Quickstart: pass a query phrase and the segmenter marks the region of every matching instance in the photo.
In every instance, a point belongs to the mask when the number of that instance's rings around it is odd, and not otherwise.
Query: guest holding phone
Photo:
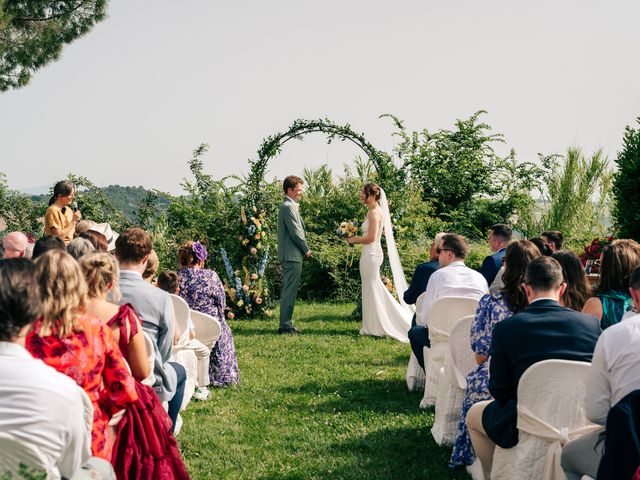
[[[60,181],[55,184],[52,196],[45,214],[45,235],[50,235],[59,237],[67,244],[73,239],[76,225],[82,216],[74,200],[75,192],[75,188],[72,182],[68,181]]]

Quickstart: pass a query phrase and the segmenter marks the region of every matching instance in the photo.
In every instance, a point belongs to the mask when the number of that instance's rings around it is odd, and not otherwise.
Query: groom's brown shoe
[[[277,334],[299,334],[300,332],[300,330],[295,327],[291,327],[289,328],[279,328],[277,332],[279,333]]]

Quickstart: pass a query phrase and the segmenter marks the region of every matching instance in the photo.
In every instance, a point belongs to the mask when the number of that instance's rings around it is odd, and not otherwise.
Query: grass
[[[326,479],[429,479],[468,478],[463,471],[451,472],[446,468],[451,449],[435,445],[430,433],[434,410],[421,411],[418,406],[422,394],[407,392],[405,378],[410,347],[394,340],[358,336],[359,324],[346,319],[354,306],[350,304],[301,304],[296,307],[296,324],[303,332],[297,336],[276,335],[277,320],[231,321],[239,363],[241,380],[237,387],[212,390],[212,399],[207,402],[192,402],[183,414],[184,424],[179,440],[183,456],[193,479]]]

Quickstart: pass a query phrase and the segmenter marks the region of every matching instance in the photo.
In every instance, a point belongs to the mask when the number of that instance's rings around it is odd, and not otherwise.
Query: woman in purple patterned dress
[[[210,315],[218,320],[221,326],[221,334],[212,351],[210,357],[209,373],[211,385],[219,387],[225,387],[239,382],[238,366],[232,332],[225,320],[225,313],[226,301],[224,289],[219,277],[215,271],[203,268],[207,255],[207,249],[199,242],[189,241],[180,247],[178,252],[179,256],[180,268],[178,272],[180,279],[179,295],[188,303],[190,309]]]
[[[505,268],[503,276],[504,288],[492,294],[488,294],[481,298],[475,318],[471,326],[471,347],[475,355],[477,367],[468,374],[466,380],[467,386],[459,420],[457,434],[448,468],[453,468],[473,464],[475,456],[466,425],[466,415],[471,406],[478,402],[491,399],[488,386],[489,380],[489,373],[488,362],[492,338],[492,332],[494,325],[526,307],[527,299],[521,288],[528,262],[541,255],[539,249],[529,240],[512,241],[506,250],[503,262]]]

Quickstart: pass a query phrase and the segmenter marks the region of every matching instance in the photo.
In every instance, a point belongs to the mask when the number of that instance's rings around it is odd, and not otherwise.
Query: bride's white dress
[[[403,308],[384,285],[380,276],[380,268],[384,256],[380,241],[384,228],[380,224],[375,241],[370,244],[363,244],[359,264],[362,286],[362,326],[360,330],[360,335],[384,336],[391,337],[405,343],[409,341],[407,336],[411,323],[412,314]],[[362,225],[363,236],[367,235],[369,224],[368,218]]]

